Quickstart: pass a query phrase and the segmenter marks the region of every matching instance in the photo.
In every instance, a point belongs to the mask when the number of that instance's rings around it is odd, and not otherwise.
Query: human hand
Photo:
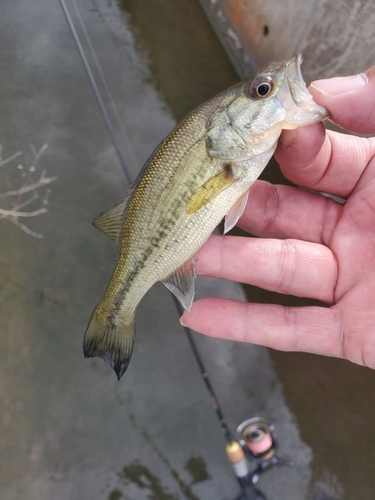
[[[185,312],[181,319],[184,325],[210,336],[259,344],[286,351],[302,351],[343,358],[375,369],[375,138],[361,138],[325,130],[323,124],[319,123],[292,131],[283,131],[275,156],[285,176],[294,183],[302,187],[335,195],[347,201],[342,205],[332,199],[291,187],[258,181],[252,186],[247,207],[238,224],[243,229],[260,238],[251,238],[212,235],[200,252],[197,264],[197,274],[249,283],[275,292],[318,299],[330,306],[285,307],[273,304],[256,304],[224,299],[209,298],[196,301],[189,314]],[[361,75],[313,82],[310,90],[316,102],[329,110],[331,120],[342,128],[363,134],[375,134],[375,66]]]

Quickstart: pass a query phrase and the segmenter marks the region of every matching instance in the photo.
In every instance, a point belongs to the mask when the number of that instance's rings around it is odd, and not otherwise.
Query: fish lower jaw
[[[284,121],[282,125],[282,130],[292,130],[296,129],[300,127],[311,125],[319,122],[323,120],[328,117],[328,112],[324,113],[320,111],[312,112],[307,115],[306,112],[301,110],[296,112],[290,119]]]

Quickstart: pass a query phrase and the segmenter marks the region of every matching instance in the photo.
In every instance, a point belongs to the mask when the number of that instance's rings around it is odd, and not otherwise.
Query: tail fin
[[[103,314],[98,305],[91,316],[84,338],[83,345],[84,356],[87,358],[94,357],[99,357],[103,359],[105,363],[109,364],[116,374],[119,381],[127,369],[131,358],[134,342],[135,329],[134,316],[130,317],[120,317],[116,318]]]

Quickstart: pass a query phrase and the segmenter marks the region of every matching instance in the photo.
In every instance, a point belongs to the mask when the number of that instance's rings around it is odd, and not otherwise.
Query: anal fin
[[[196,276],[195,267],[196,258],[195,256],[186,262],[172,274],[162,281],[165,286],[173,293],[187,311],[190,311],[193,302],[195,291],[195,280]]]

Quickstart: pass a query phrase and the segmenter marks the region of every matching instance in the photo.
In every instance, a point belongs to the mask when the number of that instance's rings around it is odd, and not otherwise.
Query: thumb
[[[357,75],[345,77],[338,77],[329,79],[313,81],[308,89],[316,102],[320,105],[328,109],[330,113],[330,120],[342,128],[358,133],[365,134],[370,134],[375,133],[375,66],[365,72]]]

